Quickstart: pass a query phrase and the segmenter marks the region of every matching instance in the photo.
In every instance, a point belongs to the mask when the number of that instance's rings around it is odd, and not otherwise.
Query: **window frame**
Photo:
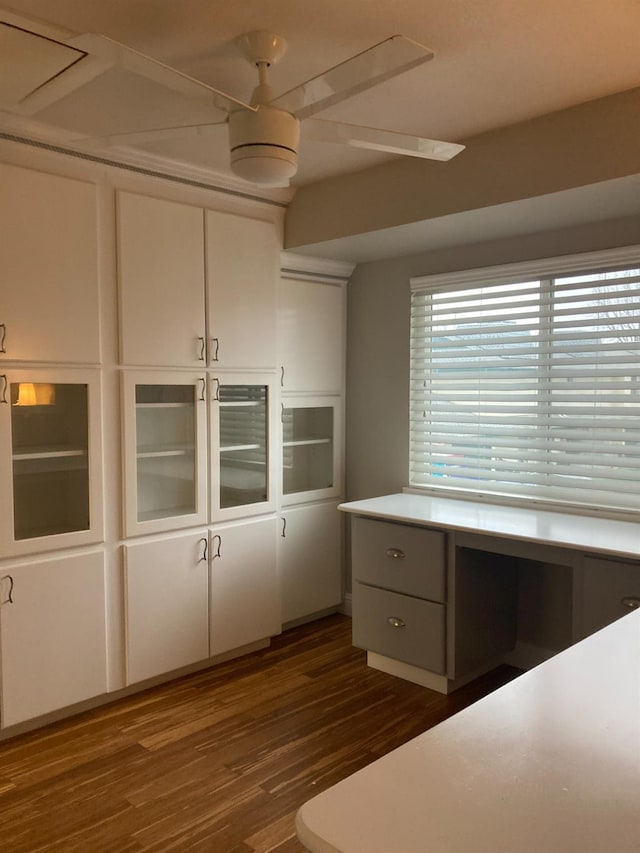
[[[410,278],[412,322],[414,294],[471,289],[475,286],[509,284],[534,280],[545,281],[575,274],[606,272],[630,266],[640,267],[640,244],[608,250],[544,258],[530,261]],[[477,489],[452,485],[441,485],[430,482],[412,482],[411,459],[413,453],[411,432],[413,418],[409,410],[409,485],[406,492],[424,493],[503,504],[510,504],[609,516],[613,517],[638,519],[640,509],[585,503],[535,494],[509,493],[508,489],[484,491],[480,482]],[[409,364],[409,375],[413,376],[413,368]],[[413,398],[410,390],[410,407]],[[413,321],[411,335],[413,340]]]

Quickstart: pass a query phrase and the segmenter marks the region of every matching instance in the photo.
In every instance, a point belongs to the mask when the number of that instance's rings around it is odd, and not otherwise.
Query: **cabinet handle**
[[[6,335],[6,323],[0,323],[0,353],[6,353],[5,345]]]
[[[215,383],[215,390],[213,393],[213,400],[219,403],[220,399],[220,380],[216,377],[212,377],[212,384]]]
[[[206,537],[202,537],[198,542],[203,543],[203,551],[201,556],[198,562],[207,561],[208,553],[208,541]]]
[[[212,555],[212,560],[217,557],[221,557],[221,537],[218,533],[212,537],[212,544],[216,542],[216,551]]]
[[[640,608],[640,597],[634,596],[630,596],[621,598],[621,605],[625,608],[629,610],[634,610]]]
[[[206,381],[204,378],[199,378],[198,382],[203,384],[201,384],[201,391],[199,399],[199,401],[205,401]]]
[[[280,386],[284,388],[284,380],[285,370],[284,365],[281,365],[281,369]]]
[[[7,394],[8,382],[6,374],[2,374],[0,377],[3,381],[2,393],[2,397],[0,399],[0,403],[8,404]]]
[[[199,361],[205,361],[205,338],[202,336],[198,336],[196,340],[200,342],[200,346],[198,358]]]
[[[386,620],[388,624],[394,628],[402,628],[406,627],[406,623],[400,617],[389,616]]]
[[[284,516],[282,519],[282,529],[281,536],[282,538],[286,538],[286,528],[287,520]]]
[[[217,362],[219,359],[219,340],[216,336],[211,338],[212,350],[213,350],[212,359],[213,362]]]
[[[393,559],[404,559],[406,555],[402,550],[393,547],[389,547],[386,551],[387,556]]]
[[[7,598],[0,600],[0,606],[7,604],[14,604],[13,600],[12,595],[14,583],[12,576],[6,574],[1,580],[2,583],[6,580],[9,581],[9,589]]]

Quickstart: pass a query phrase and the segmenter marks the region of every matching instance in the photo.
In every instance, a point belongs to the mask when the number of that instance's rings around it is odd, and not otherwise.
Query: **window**
[[[640,511],[640,248],[413,280],[411,323],[410,484],[414,486],[507,496],[615,510]]]

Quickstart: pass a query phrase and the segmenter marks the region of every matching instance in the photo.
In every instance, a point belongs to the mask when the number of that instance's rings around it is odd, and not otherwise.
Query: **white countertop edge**
[[[387,520],[520,540],[526,542],[558,546],[575,550],[591,551],[603,555],[633,559],[640,557],[640,522],[585,516],[528,507],[488,504],[454,498],[406,493],[400,493],[343,503],[338,507],[342,512]]]

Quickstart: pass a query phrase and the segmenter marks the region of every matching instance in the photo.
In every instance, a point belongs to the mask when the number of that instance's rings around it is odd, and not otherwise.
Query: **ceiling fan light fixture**
[[[267,186],[281,186],[296,174],[299,139],[299,120],[289,113],[269,106],[260,106],[256,112],[240,111],[231,114],[229,118],[230,160],[232,171],[239,177],[252,183]]]

